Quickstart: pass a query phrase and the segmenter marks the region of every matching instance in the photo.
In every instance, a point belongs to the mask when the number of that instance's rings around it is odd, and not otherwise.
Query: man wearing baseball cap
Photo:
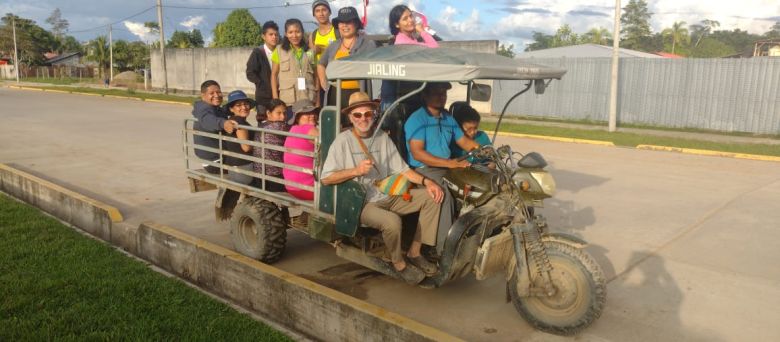
[[[352,129],[338,134],[330,148],[322,170],[322,184],[327,185],[339,184],[353,179],[366,187],[366,203],[360,215],[360,223],[380,230],[392,265],[402,279],[411,284],[417,284],[426,277],[438,273],[438,267],[420,254],[422,244],[435,246],[440,208],[444,195],[442,188],[436,183],[416,172],[406,164],[388,135],[382,131],[378,132],[372,144],[371,139],[375,129],[375,120],[378,116],[378,101],[372,101],[365,92],[356,92],[350,96],[347,107],[342,110],[352,124]],[[400,196],[393,196],[380,192],[374,183],[395,174],[401,174],[413,183],[423,186],[409,190],[412,198],[408,200]],[[418,227],[408,252],[404,253],[401,246],[401,236],[402,228],[400,215],[404,215],[420,211]]]

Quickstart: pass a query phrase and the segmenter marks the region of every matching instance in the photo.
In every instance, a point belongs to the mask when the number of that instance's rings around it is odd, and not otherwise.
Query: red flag
[[[367,8],[369,4],[369,0],[363,0],[364,10],[362,21],[362,24],[364,28],[364,30],[367,26],[368,19],[367,14]]]

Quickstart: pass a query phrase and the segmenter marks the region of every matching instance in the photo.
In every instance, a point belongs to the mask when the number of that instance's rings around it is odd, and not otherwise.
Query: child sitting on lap
[[[488,136],[485,132],[478,129],[481,118],[478,112],[472,107],[468,105],[465,105],[454,111],[453,116],[460,126],[466,136],[474,140],[481,146],[491,145],[491,142]],[[468,154],[457,145],[453,144],[451,147],[452,154],[452,158],[457,158]],[[470,163],[478,163],[481,161],[472,156],[467,159]]]

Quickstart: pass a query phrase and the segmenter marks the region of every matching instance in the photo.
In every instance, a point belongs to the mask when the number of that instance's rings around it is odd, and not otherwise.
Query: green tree
[[[719,27],[720,23],[714,20],[704,19],[698,24],[691,25],[689,28],[691,37],[695,37],[696,41],[694,47],[699,45],[699,44],[703,38],[710,34],[713,29]]]
[[[18,56],[20,64],[35,65],[41,65],[45,60],[43,54],[50,51],[56,51],[59,45],[52,34],[39,26],[32,20],[19,17],[9,13],[1,19],[2,25],[0,28],[0,51],[8,51],[12,52],[14,48],[13,41],[13,29],[12,22],[15,18],[17,42]]]
[[[715,31],[708,37],[717,40],[731,47],[737,53],[748,53],[752,55],[754,44],[755,41],[763,38],[761,36],[737,29],[730,31]]]
[[[213,38],[212,47],[234,47],[257,46],[261,44],[262,40],[260,34],[261,28],[255,19],[247,9],[236,9],[231,12],[225,21],[217,24],[213,31]]]
[[[93,61],[97,63],[100,77],[103,78],[106,70],[108,68],[110,61],[109,62],[110,56],[109,47],[106,36],[99,36],[88,43],[88,50],[87,59]]]
[[[516,54],[513,50],[514,48],[514,44],[507,45],[501,44],[498,49],[497,54],[503,56],[511,58],[514,58]]]
[[[539,32],[534,31],[533,36],[534,42],[526,45],[525,51],[532,51],[545,49],[550,48],[552,44],[553,36],[549,35]]]
[[[129,54],[128,67],[133,70],[145,68],[149,67],[150,65],[149,61],[150,57],[150,47],[143,42],[139,41],[135,41],[128,44]]]
[[[156,22],[144,22],[144,27],[153,35],[157,37],[159,34],[159,24]],[[151,43],[150,41],[150,47],[159,49],[159,38],[155,38]]]
[[[622,38],[621,45],[626,48],[647,51],[646,47],[642,44],[644,40],[652,35],[649,22],[651,18],[652,14],[647,7],[647,3],[643,0],[630,0],[626,7],[623,8],[623,13],[621,17],[621,26],[622,24],[621,34]]]
[[[574,45],[578,44],[579,38],[577,34],[572,32],[571,28],[568,24],[564,24],[558,29],[552,39],[552,47],[558,47]]]
[[[203,47],[204,43],[202,35],[198,29],[196,29],[190,32],[182,31],[175,31],[172,35],[170,40],[166,45],[177,48],[190,48]]]
[[[770,31],[767,31],[763,36],[767,39],[780,39],[780,21],[777,21],[770,29]]]
[[[733,55],[737,52],[734,48],[722,42],[712,38],[703,38],[698,46],[694,46],[691,50],[689,56],[699,58],[718,58]]]
[[[581,43],[590,43],[602,45],[608,45],[610,33],[606,28],[600,27],[598,28],[591,28],[588,32],[581,36]]]
[[[684,27],[686,23],[683,21],[678,22],[674,22],[673,27],[662,30],[662,35],[665,37],[670,37],[672,44],[671,49],[671,53],[674,54],[675,53],[675,49],[678,43],[690,43],[690,37],[688,33],[688,29]]]
[[[60,40],[63,38],[69,27],[69,22],[65,19],[62,18],[61,12],[59,8],[56,8],[46,20],[46,23],[50,24],[52,28],[51,31],[56,38]]]
[[[60,47],[60,52],[62,53],[75,52],[79,52],[83,53],[83,48],[81,44],[75,37],[71,36],[65,36],[62,40]]]

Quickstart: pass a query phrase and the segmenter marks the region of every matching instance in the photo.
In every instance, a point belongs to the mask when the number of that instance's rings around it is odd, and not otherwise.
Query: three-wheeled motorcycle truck
[[[326,106],[320,111],[319,136],[315,137],[252,127],[240,126],[257,134],[276,134],[311,139],[316,147],[313,153],[255,141],[241,140],[220,134],[211,134],[192,129],[193,119],[186,120],[183,134],[186,169],[192,192],[220,188],[216,204],[216,214],[219,219],[229,219],[232,240],[237,251],[264,262],[273,263],[283,255],[288,229],[297,229],[316,239],[333,244],[338,256],[395,278],[400,278],[395,269],[380,257],[384,254],[384,246],[378,230],[361,226],[359,220],[364,189],[354,180],[330,187],[323,185],[318,180],[319,170],[327,157],[329,146],[342,128],[340,80],[392,81],[410,90],[389,107],[378,119],[377,125],[388,131],[402,155],[407,154],[403,130],[404,120],[421,105],[419,94],[428,82],[456,82],[466,86],[466,102],[490,98],[491,87],[477,81],[518,80],[527,82],[504,106],[496,128],[500,126],[506,108],[513,99],[532,88],[540,95],[553,80],[562,78],[566,71],[490,54],[443,48],[431,49],[414,46],[389,46],[331,62],[326,71],[329,80],[336,90],[337,106]],[[502,275],[506,278],[506,296],[522,317],[539,330],[556,334],[572,335],[587,327],[600,316],[606,300],[606,282],[601,268],[584,249],[586,242],[574,236],[550,232],[543,216],[533,210],[543,206],[543,200],[554,195],[556,187],[553,177],[545,169],[547,163],[539,153],[520,154],[507,146],[484,146],[468,154],[490,162],[490,167],[478,163],[467,168],[451,169],[443,179],[446,186],[456,200],[458,216],[451,227],[438,227],[448,231],[427,254],[438,264],[438,273],[422,280],[419,286],[436,288],[472,274],[479,280]],[[279,166],[315,175],[315,185],[309,186],[197,158],[193,153],[195,148],[252,161],[263,166]],[[248,144],[255,148],[270,149],[314,157],[314,168],[307,169],[231,152],[221,148],[226,141]],[[263,185],[267,180],[314,192],[313,201],[300,200],[286,193],[264,191]],[[261,184],[257,186],[232,183],[226,176],[230,171],[254,176]],[[193,134],[220,140],[220,148],[211,148],[193,143]],[[203,164],[219,168],[219,174],[208,173],[199,168]],[[289,217],[292,211],[303,211],[302,215]],[[414,220],[404,220],[405,225],[415,226]],[[450,107],[456,107],[464,102],[456,102]]]

